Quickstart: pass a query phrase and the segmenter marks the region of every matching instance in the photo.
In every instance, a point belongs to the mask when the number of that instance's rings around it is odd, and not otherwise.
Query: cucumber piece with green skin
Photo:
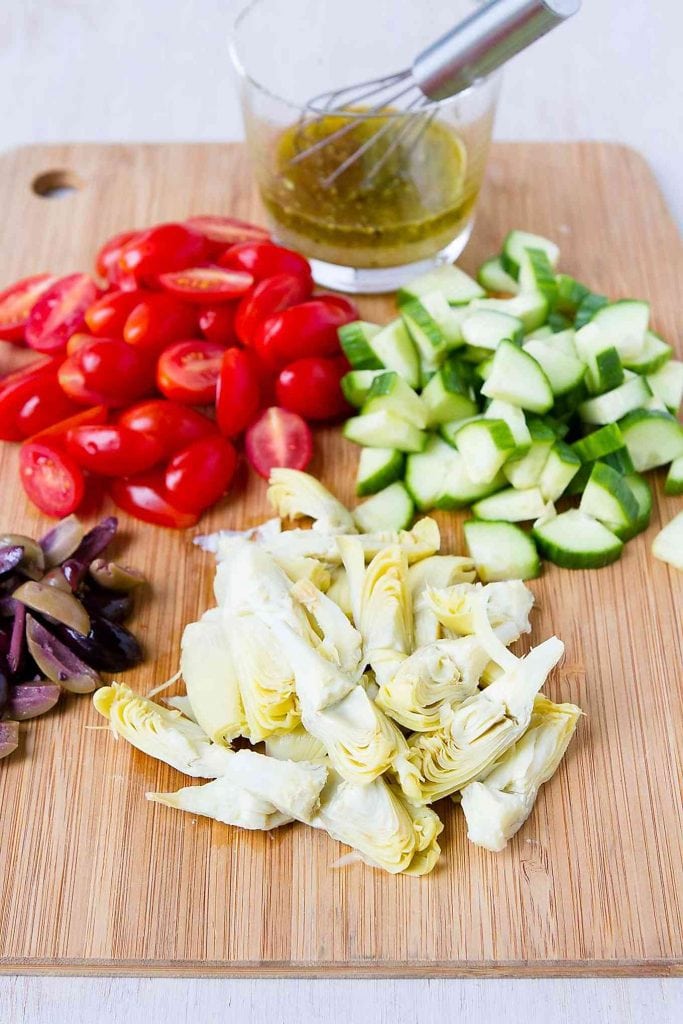
[[[499,294],[517,295],[520,288],[516,280],[505,271],[500,255],[485,261],[480,267],[477,274],[477,280],[487,291]]]
[[[596,312],[591,321],[600,331],[606,343],[616,348],[621,360],[636,358],[642,353],[649,322],[650,312],[649,303],[638,300],[621,300],[602,307]]]
[[[625,541],[642,532],[649,527],[653,503],[652,491],[647,481],[640,474],[633,473],[624,477],[625,483],[629,486],[638,506],[638,514],[628,531],[619,533],[621,539]]]
[[[406,452],[420,452],[427,441],[425,432],[386,409],[370,414],[361,414],[346,421],[342,433],[347,439],[365,447],[390,448]]]
[[[596,425],[603,425],[616,422],[624,417],[628,412],[641,407],[653,396],[645,377],[636,376],[628,380],[617,388],[583,402],[578,408],[578,413],[581,419],[585,423]]]
[[[683,511],[677,515],[659,532],[652,544],[652,554],[657,558],[673,566],[677,569],[683,571]]]
[[[474,300],[470,306],[470,310],[479,309],[498,311],[515,317],[522,321],[525,332],[531,332],[545,323],[549,310],[548,300],[539,292],[519,294],[509,299],[486,298]]]
[[[633,474],[635,470],[628,448],[625,446],[615,451],[605,454],[599,461],[603,462],[623,475]]]
[[[494,493],[504,486],[505,481],[500,473],[489,483],[485,484],[473,482],[467,472],[462,454],[454,450],[457,457],[451,464],[442,489],[435,506],[437,509],[450,510],[464,508],[478,500]]]
[[[664,486],[664,492],[668,495],[679,495],[683,494],[683,456],[680,456],[672,461]]]
[[[524,252],[520,261],[519,280],[521,293],[536,292],[544,296],[548,303],[550,311],[554,308],[557,297],[557,285],[553,267],[550,262],[546,253],[543,249],[535,248],[527,248]]]
[[[625,439],[618,424],[608,424],[588,434],[583,438],[573,443],[572,447],[583,463],[595,461],[612,452],[619,450],[625,446]]]
[[[468,475],[476,484],[488,484],[494,479],[509,456],[515,449],[515,442],[509,427],[505,421],[481,417],[470,419],[454,432],[453,438],[457,449],[463,457]]]
[[[341,388],[345,398],[352,406],[361,407],[366,400],[374,379],[378,376],[387,372],[384,368],[380,369],[364,370],[353,370],[348,372],[341,380]]]
[[[513,457],[520,457],[528,451],[532,442],[531,434],[523,411],[518,407],[499,399],[491,399],[488,404],[483,415],[487,418],[503,420],[508,426],[512,435],[515,445]]]
[[[490,582],[520,579],[523,580],[535,578],[540,574],[541,566],[535,544],[532,538],[517,526],[505,521],[468,520],[464,524],[464,532],[467,551],[475,564],[479,578],[485,583]]]
[[[503,339],[521,343],[524,333],[523,325],[521,320],[508,314],[492,310],[475,310],[463,320],[461,327],[462,336],[469,347],[490,351],[494,351]]]
[[[575,330],[571,327],[562,331],[551,334],[551,337],[545,339],[555,350],[575,359],[579,358],[575,342]],[[530,335],[526,340],[533,340]]]
[[[540,327],[528,333],[526,337],[525,341],[540,340],[548,341],[554,337],[554,333],[551,327],[545,324]]]
[[[523,349],[531,355],[540,365],[548,380],[554,395],[564,395],[575,391],[582,383],[586,373],[586,365],[574,356],[568,355],[553,345],[553,341],[531,340],[523,344]]]
[[[504,269],[514,278],[518,281],[521,266],[526,249],[534,249],[543,251],[552,268],[556,267],[559,260],[560,252],[559,247],[553,242],[541,236],[520,230],[512,230],[507,235],[504,242],[501,257]]]
[[[569,329],[573,329],[573,320],[554,309],[548,314],[547,322],[553,333],[561,333]]]
[[[472,396],[467,373],[450,357],[426,384],[420,397],[426,410],[428,426],[437,426],[448,421],[455,421],[476,415],[477,405]]]
[[[405,483],[417,507],[423,512],[435,507],[446,508],[458,508],[466,506],[478,498],[491,493],[504,484],[498,477],[488,485],[475,484],[467,474],[462,456],[458,451],[436,435],[431,435],[422,453],[408,455],[406,462]]]
[[[583,300],[591,293],[590,289],[569,275],[559,273],[556,277],[557,289],[556,310],[561,313],[574,317]]]
[[[558,440],[553,445],[549,452],[538,481],[538,487],[545,502],[554,502],[558,500],[578,473],[581,467],[581,460],[567,444]]]
[[[508,487],[478,501],[472,507],[472,511],[477,518],[487,520],[497,520],[511,522],[529,521],[534,520],[543,515],[546,505],[539,488],[535,487],[523,489]]]
[[[638,518],[638,504],[632,491],[622,475],[604,463],[596,461],[584,490],[579,507],[581,511],[600,521],[619,537],[623,531],[628,531]]]
[[[442,362],[446,352],[463,345],[464,341],[461,331],[461,318],[449,304],[441,292],[432,292],[401,306],[401,313],[404,323],[426,367],[436,367]]]
[[[586,381],[589,391],[593,394],[599,394],[617,387],[624,382],[624,373],[618,352],[614,346],[606,342],[600,329],[594,323],[589,323],[575,333],[574,341],[578,356],[587,365]]]
[[[357,473],[356,492],[358,496],[363,497],[377,493],[403,477],[405,463],[405,457],[403,453],[391,448],[363,448],[360,454]]]
[[[590,292],[582,300],[577,309],[574,320],[574,326],[577,331],[591,321],[595,315],[600,309],[609,304],[606,296]]]
[[[619,558],[623,549],[623,542],[611,531],[600,522],[578,509],[570,509],[547,521],[533,530],[533,535],[541,554],[556,565],[566,568],[598,568],[608,565]]]
[[[683,397],[683,362],[672,359],[654,373],[648,375],[646,379],[652,394],[661,401],[672,414],[676,416]]]
[[[455,306],[468,304],[472,299],[484,297],[484,288],[458,267],[451,265],[442,265],[418,277],[407,285],[399,289],[396,300],[399,307],[411,302],[433,292],[441,292],[448,303]]]
[[[413,343],[401,320],[398,319],[383,327],[364,321],[358,321],[342,326],[337,333],[343,350],[354,370],[368,370],[383,369],[396,371],[412,387],[418,387],[420,378],[418,357]]]
[[[376,533],[386,531],[396,531],[407,529],[411,524],[415,511],[415,506],[411,496],[403,483],[398,481],[391,484],[358,506],[353,513],[354,521],[362,533]]]
[[[549,411],[553,404],[553,393],[547,378],[540,366],[530,355],[507,340],[502,340],[494,355],[491,372],[487,378],[481,392],[485,397],[502,399],[532,412],[543,413]]]
[[[509,461],[503,468],[503,474],[513,487],[524,490],[534,487],[539,483],[541,475],[552,448],[557,440],[555,431],[540,421],[531,420],[526,423],[530,432],[531,442],[529,449],[524,456]]]
[[[487,380],[493,368],[493,356],[490,357],[478,364],[475,371],[476,377],[483,382]]]
[[[654,374],[659,370],[672,358],[673,352],[672,347],[652,331],[647,331],[643,348],[640,354],[635,359],[621,359],[624,367],[639,374]]]
[[[421,429],[425,428],[427,424],[427,411],[419,395],[394,371],[389,371],[377,376],[373,381],[366,401],[362,408],[362,415],[370,415],[385,409]]]
[[[683,426],[669,413],[639,409],[628,414],[618,424],[636,471],[643,472],[671,462],[683,455]]]
[[[359,320],[342,326],[338,330],[338,337],[344,353],[352,367],[359,370],[371,370],[384,368],[372,345],[373,341],[382,329],[379,325]]]

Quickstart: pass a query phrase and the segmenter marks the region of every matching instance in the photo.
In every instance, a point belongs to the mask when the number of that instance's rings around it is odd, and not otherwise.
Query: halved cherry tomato
[[[94,473],[107,476],[119,476],[135,474],[153,467],[163,458],[164,452],[162,446],[149,435],[139,432],[118,424],[82,425],[68,431],[67,444],[69,452],[81,467]]]
[[[253,284],[253,276],[243,271],[226,270],[218,267],[194,267],[183,270],[159,275],[159,282],[164,289],[189,302],[210,303],[228,302],[245,294]]]
[[[178,452],[171,460],[165,471],[165,484],[172,503],[182,510],[189,512],[200,512],[217,502],[227,490],[233,478],[237,464],[237,454],[233,445],[219,435],[199,440]]]
[[[31,438],[32,441],[41,441],[46,440],[62,450],[66,445],[66,438],[70,430],[86,425],[107,423],[108,409],[102,405],[96,405],[85,409],[42,430]]]
[[[25,435],[19,423],[19,416],[26,403],[56,379],[59,360],[51,359],[40,359],[26,367],[8,375],[0,383],[0,439],[10,441],[22,440]]]
[[[202,334],[206,339],[226,346],[234,344],[237,340],[235,332],[235,320],[237,308],[237,303],[225,303],[215,306],[208,306],[201,309],[199,316],[199,326]]]
[[[133,405],[119,415],[118,422],[132,430],[148,435],[160,445],[165,456],[169,457],[198,440],[217,433],[216,423],[192,408],[164,399],[153,399]]]
[[[45,514],[55,517],[62,517],[70,514],[78,508],[84,496],[85,486],[83,474],[70,455],[57,447],[45,441],[27,441],[21,447],[19,461],[20,478],[25,491],[30,500]]]
[[[18,427],[24,438],[28,438],[79,412],[79,406],[64,393],[55,374],[55,378],[47,378],[41,382],[24,404],[18,414],[17,419]]]
[[[126,276],[119,266],[119,261],[123,247],[141,232],[130,230],[117,234],[112,237],[101,247],[96,256],[95,263],[97,274],[119,287],[121,278]]]
[[[55,276],[47,274],[39,274],[22,279],[0,293],[0,339],[10,341],[23,341],[28,318],[38,298],[59,279]]]
[[[267,230],[256,225],[232,218],[215,215],[200,215],[186,219],[185,224],[204,235],[214,250],[220,252],[228,246],[247,241],[269,241],[269,234]]]
[[[110,486],[110,495],[118,507],[139,519],[158,525],[175,528],[184,529],[195,525],[199,517],[197,513],[184,512],[173,505],[165,485],[162,473],[157,472],[137,475],[127,478],[113,480]]]
[[[285,367],[280,373],[277,381],[276,392],[278,404],[282,407],[297,413],[307,420],[326,420],[335,419],[351,413],[351,408],[344,397],[340,385],[341,378],[350,370],[347,360],[343,356],[334,358],[310,357],[297,360]]]
[[[338,327],[357,318],[340,307],[318,299],[313,299],[277,313],[258,324],[252,338],[252,345],[263,361],[272,371],[277,372],[291,361],[310,356],[330,356],[339,354]]]
[[[197,330],[197,311],[190,306],[179,301],[176,297],[163,293],[149,295],[131,311],[125,323],[123,334],[124,340],[129,344],[139,348],[157,352],[170,342],[193,336]]]
[[[257,325],[268,317],[309,298],[312,293],[313,284],[312,279],[288,274],[276,274],[275,276],[262,280],[240,301],[235,319],[235,330],[240,340],[248,346],[251,342]]]
[[[229,437],[235,437],[247,428],[254,419],[262,404],[261,370],[254,354],[250,351],[237,348],[231,348],[224,352],[216,394],[216,409],[218,425],[223,434]]]
[[[118,262],[120,269],[135,276],[139,280],[201,264],[208,256],[209,247],[203,235],[197,231],[178,223],[166,223],[158,225],[140,233],[124,245],[121,251]]]
[[[247,431],[245,441],[245,449],[248,460],[257,473],[265,479],[269,478],[271,470],[275,467],[285,467],[301,470],[305,469],[313,455],[313,440],[311,430],[303,419],[295,413],[276,407],[269,407]]]
[[[225,350],[221,345],[204,340],[188,340],[174,343],[166,348],[161,354],[158,361],[156,379],[159,390],[168,398],[182,403],[199,405],[211,403],[215,400],[217,383]]]
[[[78,332],[70,337],[66,346],[66,355],[71,356],[79,349],[90,342],[95,340],[94,335],[84,332]]]
[[[96,284],[88,274],[78,273],[59,279],[46,291],[40,297],[33,307],[27,321],[25,333],[27,345],[39,351],[49,353],[57,353],[63,350],[70,336],[83,328],[85,311],[96,299],[99,293]]]
[[[85,312],[85,321],[88,328],[93,335],[100,337],[122,337],[124,326],[132,310],[147,298],[147,294],[139,289],[125,291],[118,290],[107,293],[91,305]]]
[[[147,356],[119,339],[95,339],[80,347],[62,363],[58,371],[59,381],[65,393],[75,401],[87,404],[101,404],[109,406],[119,406],[140,398],[153,389],[154,381],[153,365]]]
[[[232,246],[217,260],[221,266],[229,269],[247,271],[257,282],[281,273],[286,273],[307,280],[311,278],[310,264],[302,255],[292,250],[267,242],[244,242]]]

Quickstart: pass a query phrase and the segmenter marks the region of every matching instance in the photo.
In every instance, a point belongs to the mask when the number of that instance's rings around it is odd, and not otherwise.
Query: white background
[[[37,141],[222,140],[242,137],[227,51],[231,21],[242,0],[0,0],[0,150]],[[10,1024],[64,1024],[174,1022],[330,1022],[391,1024],[456,1019],[528,1024],[535,1019],[602,1024],[672,1024],[683,1019],[683,981],[656,980],[356,982],[25,979],[0,979],[0,1021]],[[578,18],[535,46],[508,69],[495,135],[502,139],[600,139],[624,142],[641,149],[652,165],[671,208],[683,224],[683,10],[679,0],[586,0]],[[373,0],[338,0],[350,8]]]

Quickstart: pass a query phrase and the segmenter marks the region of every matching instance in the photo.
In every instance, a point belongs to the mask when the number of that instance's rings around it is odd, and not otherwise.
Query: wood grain
[[[586,574],[549,569],[533,586],[539,601],[532,641],[556,631],[567,643],[567,658],[547,689],[553,698],[578,702],[588,714],[557,776],[542,791],[533,816],[503,854],[491,855],[467,843],[463,819],[453,807],[443,806],[446,829],[441,867],[426,879],[393,878],[359,865],[333,869],[344,848],[312,830],[294,826],[263,837],[146,803],[146,790],[178,788],[179,776],[103,732],[88,698],[69,698],[56,714],[23,727],[23,753],[0,764],[0,971],[17,972],[162,974],[459,975],[676,974],[683,964],[683,819],[680,797],[683,740],[681,578],[649,556],[651,538],[681,503],[662,496],[658,480],[653,524],[614,567]],[[508,226],[523,226],[557,238],[563,249],[563,268],[610,295],[639,295],[652,301],[655,327],[673,342],[681,333],[683,262],[679,239],[644,160],[627,148],[598,144],[511,145],[495,146],[477,226],[462,264],[468,270],[497,249]],[[89,265],[100,240],[116,230],[205,211],[260,217],[242,150],[235,146],[73,146],[21,149],[0,159],[0,284],[43,267],[63,273]],[[152,579],[153,595],[140,609],[135,627],[147,642],[148,662],[127,678],[144,693],[175,670],[181,627],[211,602],[212,563],[183,536],[122,520],[121,550]],[[38,534],[48,523],[26,503],[16,484],[16,450],[4,444],[0,456],[2,523],[8,528]],[[314,470],[346,500],[351,500],[355,449],[329,430],[320,433]],[[266,512],[263,483],[253,480],[203,521],[202,530],[254,523]],[[56,168],[72,170],[84,186],[63,199],[43,200],[30,191],[34,175]],[[441,516],[448,547],[460,547],[462,515]],[[365,316],[388,319],[390,300],[373,297],[360,303]],[[16,357],[2,347],[0,372]]]

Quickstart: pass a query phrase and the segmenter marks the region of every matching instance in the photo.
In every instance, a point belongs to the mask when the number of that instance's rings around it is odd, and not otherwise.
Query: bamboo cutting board
[[[659,480],[650,530],[627,546],[620,563],[597,572],[572,572],[550,568],[535,582],[534,644],[555,631],[566,643],[566,660],[546,687],[551,698],[577,702],[587,713],[557,775],[543,789],[531,818],[503,853],[494,856],[467,843],[463,816],[448,801],[441,806],[446,826],[440,867],[425,879],[393,877],[358,864],[334,868],[345,848],[303,825],[255,835],[146,802],[145,791],[176,789],[183,779],[102,730],[89,698],[66,698],[56,713],[22,727],[22,752],[0,763],[0,970],[11,972],[150,974],[472,975],[681,974],[683,947],[683,816],[681,810],[683,577],[650,557],[649,546],[658,528],[680,508],[680,500],[663,498]],[[601,144],[513,144],[495,146],[476,230],[461,264],[470,271],[499,248],[504,233],[513,225],[544,233],[561,243],[563,269],[614,297],[629,295],[651,300],[656,330],[675,343],[683,332],[683,259],[677,233],[645,162],[631,149]],[[261,219],[243,152],[237,145],[73,146],[22,149],[0,158],[0,286],[43,268],[60,274],[89,267],[100,241],[118,230],[198,213],[221,212]],[[143,693],[175,672],[182,627],[211,603],[212,559],[190,545],[191,537],[125,520],[119,550],[150,577],[153,593],[140,607],[134,627],[145,640],[149,660],[126,678]],[[0,445],[1,528],[40,535],[48,523],[29,507],[18,487],[14,446]],[[319,435],[314,472],[350,502],[356,450],[330,431]],[[253,477],[201,523],[204,530],[251,525],[265,515],[265,486]],[[461,514],[441,515],[447,549],[461,550]],[[389,298],[369,298],[358,303],[368,319],[392,316]],[[48,200],[31,190],[36,185],[72,184],[75,191]],[[16,357],[9,346],[0,346],[0,372]]]

